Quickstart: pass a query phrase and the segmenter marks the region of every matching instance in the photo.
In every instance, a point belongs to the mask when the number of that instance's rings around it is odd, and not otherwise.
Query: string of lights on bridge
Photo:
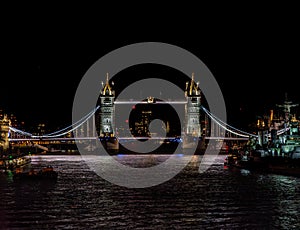
[[[24,131],[18,129],[13,127],[9,127],[10,131],[15,133],[20,134],[28,138],[35,139],[44,139],[57,138],[62,137],[70,133],[71,133],[79,128],[84,124],[93,116],[94,116],[97,111],[100,107],[101,106],[97,106],[97,107],[73,124],[66,127],[60,130],[43,135],[34,135],[28,132]],[[253,137],[257,139],[258,135],[251,133],[246,132],[242,130],[236,128],[226,123],[214,115],[204,107],[202,105],[201,108],[207,115],[210,119],[222,128],[227,131],[233,134],[241,137],[248,138]],[[282,134],[288,130],[288,128],[285,128],[277,131],[277,135],[281,135]],[[270,134],[265,134],[269,137],[270,137]]]
[[[34,135],[28,132],[23,131],[15,128],[13,127],[9,127],[10,131],[12,131],[28,137],[33,138],[41,139],[42,138],[50,138],[61,137],[74,131],[80,127],[90,119],[96,112],[100,107],[101,106],[98,106],[95,108],[90,112],[79,120],[73,124],[66,127],[62,129],[48,134],[42,135]]]

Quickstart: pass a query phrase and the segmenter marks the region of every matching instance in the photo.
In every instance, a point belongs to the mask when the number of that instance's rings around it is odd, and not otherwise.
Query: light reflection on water
[[[113,185],[99,177],[89,169],[80,156],[60,155],[56,156],[33,156],[32,161],[32,167],[42,167],[50,164],[60,173],[57,182],[37,181],[26,181],[14,182],[11,174],[0,174],[0,224],[5,229],[38,229],[43,228],[70,229],[74,228],[85,229],[206,229],[299,229],[300,193],[300,178],[277,175],[260,174],[243,170],[231,170],[223,168],[224,156],[219,156],[212,166],[205,173],[199,174],[198,169],[201,156],[193,156],[190,164],[179,174],[169,181],[154,187],[142,189],[130,189]],[[169,155],[133,156],[122,155],[113,157],[121,163],[137,167],[149,167],[167,159]],[[111,159],[106,158],[108,165]]]

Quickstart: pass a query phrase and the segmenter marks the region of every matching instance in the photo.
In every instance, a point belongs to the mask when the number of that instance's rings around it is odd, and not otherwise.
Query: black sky
[[[290,99],[296,102],[300,103],[299,82],[299,44],[300,38],[298,33],[299,21],[290,7],[291,13],[287,12],[283,15],[278,12],[251,11],[245,14],[241,12],[237,14],[218,18],[209,17],[204,20],[196,16],[180,18],[172,16],[154,21],[150,20],[140,21],[136,18],[127,23],[118,18],[114,23],[110,20],[96,19],[90,22],[83,22],[81,17],[73,20],[67,17],[52,18],[45,17],[19,18],[15,21],[7,20],[2,30],[1,57],[0,108],[16,114],[19,120],[23,120],[28,123],[46,122],[54,126],[68,126],[71,122],[71,118],[73,98],[80,80],[91,65],[104,55],[113,50],[132,43],[149,41],[170,43],[181,47],[193,53],[205,63],[217,80],[224,95],[230,122],[238,125],[243,116],[251,119],[273,108],[284,99],[284,93],[287,92]],[[99,84],[106,76],[99,76]]]

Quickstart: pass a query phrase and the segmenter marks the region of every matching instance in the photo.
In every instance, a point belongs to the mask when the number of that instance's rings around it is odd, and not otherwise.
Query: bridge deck
[[[64,141],[83,140],[95,140],[99,138],[97,137],[79,137],[73,138],[75,137],[67,138],[54,138],[48,137],[50,138],[13,138],[9,139],[10,142],[23,141]],[[153,140],[169,140],[180,139],[180,137],[115,137],[119,140],[135,140],[133,139],[142,140],[146,139]],[[205,137],[205,139],[222,140],[247,140],[250,138],[236,137]]]
[[[120,100],[117,100],[113,103],[116,104],[131,104],[129,105],[134,104],[132,105],[141,104],[185,104],[188,102],[186,101],[157,101],[153,102],[143,101],[135,101],[137,100],[133,101],[129,100],[125,101],[124,99],[124,101]]]

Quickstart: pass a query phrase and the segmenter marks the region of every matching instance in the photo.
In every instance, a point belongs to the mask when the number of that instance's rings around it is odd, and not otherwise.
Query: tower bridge
[[[6,151],[9,142],[14,143],[29,143],[37,145],[75,144],[75,141],[94,141],[98,139],[102,141],[110,140],[110,148],[114,150],[119,150],[119,143],[130,140],[142,140],[149,139],[159,141],[165,140],[170,141],[182,142],[183,148],[188,148],[189,144],[194,143],[201,139],[210,140],[246,141],[251,137],[257,138],[256,134],[246,132],[231,126],[214,115],[201,104],[201,93],[198,82],[195,82],[194,74],[192,74],[192,79],[186,83],[184,94],[185,100],[162,100],[150,96],[144,100],[137,100],[133,99],[125,100],[116,100],[115,96],[115,92],[107,74],[106,81],[101,90],[99,98],[99,105],[89,113],[73,124],[65,128],[48,134],[40,135],[34,135],[28,132],[14,128],[6,120],[0,121],[0,135],[1,133],[0,148]],[[115,106],[124,105],[180,105],[184,106],[185,119],[181,135],[163,137],[147,135],[133,136],[121,136],[119,132],[120,127],[116,127],[115,118]],[[205,116],[206,122],[201,123],[201,113]],[[143,125],[149,126],[151,120],[148,119]]]

